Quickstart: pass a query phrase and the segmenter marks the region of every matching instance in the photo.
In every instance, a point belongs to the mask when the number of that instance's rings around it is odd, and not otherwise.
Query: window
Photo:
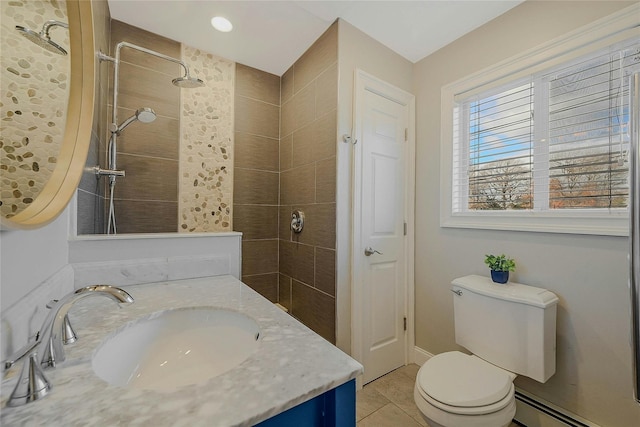
[[[516,71],[506,74],[497,67],[490,73],[476,75],[443,89],[443,115],[451,117],[443,122],[443,149],[449,144],[443,157],[443,178],[448,179],[450,192],[443,195],[442,226],[623,235],[627,229],[629,125],[629,75],[640,71],[640,42],[637,37],[622,39],[618,30],[613,41],[582,45],[579,56],[573,48],[561,54],[542,49],[525,59],[531,66],[512,60],[509,67]]]

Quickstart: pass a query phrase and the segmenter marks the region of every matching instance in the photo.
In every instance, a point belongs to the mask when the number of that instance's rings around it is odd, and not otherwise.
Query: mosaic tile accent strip
[[[179,232],[215,232],[232,230],[233,160],[233,111],[235,63],[191,47],[182,45],[182,59],[189,65],[191,74],[204,81],[205,87],[190,89],[181,89],[181,110],[180,125],[181,129],[179,207]]]
[[[66,5],[64,1],[0,0],[1,23],[0,34],[2,47],[0,55],[0,213],[5,217],[11,217],[23,210],[37,197],[53,172],[64,134],[65,126],[70,64],[69,57],[54,54],[31,42],[14,29],[16,24],[39,32],[46,21],[51,20],[67,22]],[[69,51],[69,31],[61,27],[52,27],[50,33],[52,40]]]

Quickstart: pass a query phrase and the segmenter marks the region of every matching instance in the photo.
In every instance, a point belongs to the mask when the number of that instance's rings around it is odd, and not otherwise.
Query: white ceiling
[[[281,76],[337,18],[341,18],[414,63],[519,4],[524,0],[507,0],[487,1],[483,0],[397,1],[252,1],[172,0],[108,0],[112,18],[119,20],[231,60]],[[217,15],[225,16],[234,24],[234,30],[229,33],[221,33],[211,28],[210,19]]]

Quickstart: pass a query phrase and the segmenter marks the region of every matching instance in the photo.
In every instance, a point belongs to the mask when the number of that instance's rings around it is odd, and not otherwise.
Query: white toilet
[[[516,412],[513,380],[520,374],[544,383],[555,373],[555,360],[556,312],[558,297],[548,290],[515,283],[495,284],[487,277],[472,275],[456,279],[452,283],[456,342],[474,354],[469,355],[456,351],[443,353],[430,358],[420,369],[417,375],[413,398],[430,427],[492,427],[509,426]]]

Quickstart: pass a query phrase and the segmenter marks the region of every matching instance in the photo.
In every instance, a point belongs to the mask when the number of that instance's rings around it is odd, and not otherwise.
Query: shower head
[[[62,55],[67,55],[67,51],[62,47],[50,39],[49,32],[50,28],[54,26],[60,26],[64,28],[68,28],[68,24],[59,21],[49,20],[43,26],[42,30],[38,33],[30,29],[20,26],[16,26],[15,29],[22,35],[29,40],[34,43],[50,52]]]
[[[195,77],[191,77],[191,76],[187,74],[185,76],[173,79],[172,82],[175,86],[182,88],[195,88],[204,86],[204,82],[200,79]]]
[[[150,108],[146,107],[144,107],[137,110],[136,111],[135,115],[138,121],[142,122],[143,123],[149,123],[153,122],[156,118],[157,117],[155,111]]]
[[[135,121],[139,121],[142,123],[150,123],[154,121],[157,117],[155,111],[152,109],[147,107],[143,107],[136,110],[136,112],[132,116],[128,118],[118,126],[115,123],[111,125],[111,132],[119,135],[126,127]]]

